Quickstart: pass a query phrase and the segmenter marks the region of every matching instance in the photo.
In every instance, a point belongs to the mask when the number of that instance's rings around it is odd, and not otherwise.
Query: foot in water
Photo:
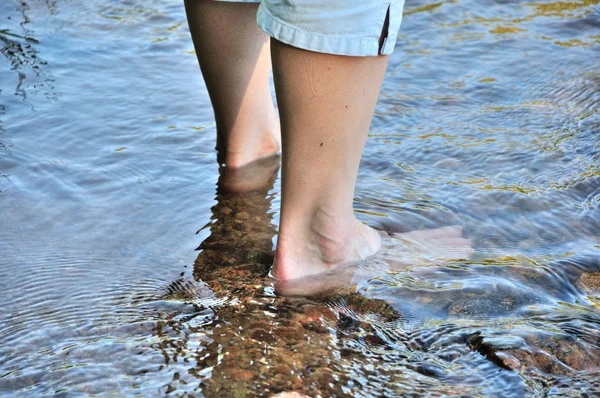
[[[280,156],[276,154],[252,162],[241,167],[222,167],[220,171],[220,177],[218,183],[218,189],[220,193],[238,193],[238,194],[271,189],[275,180],[280,164]]]
[[[390,268],[401,269],[406,267],[431,263],[439,264],[452,260],[469,258],[473,253],[470,239],[462,238],[462,226],[452,226],[426,230],[418,230],[405,233],[396,233],[389,235],[375,230],[355,220],[353,227],[345,237],[330,245],[329,250],[330,257],[323,256],[323,250],[313,249],[304,258],[299,255],[286,257],[286,242],[279,243],[275,259],[274,272],[277,292],[283,295],[298,296],[312,295],[350,284],[359,269],[359,262],[377,253],[381,248],[382,237],[393,242],[393,260],[389,262]]]
[[[390,235],[391,239],[399,244],[394,246],[394,260],[389,263],[391,267],[397,269],[403,269],[409,266],[416,265],[421,265],[434,263],[438,264],[460,259],[468,259],[473,255],[474,251],[470,240],[462,237],[463,227],[455,225],[433,229],[419,230],[412,231],[405,233],[395,233]]]
[[[217,160],[219,164],[231,169],[237,169],[260,162],[266,159],[279,155],[281,150],[281,132],[278,118],[275,114],[273,109],[266,111],[267,115],[258,122],[239,123],[245,127],[229,129],[227,135],[217,126]],[[273,108],[271,103],[269,108]]]

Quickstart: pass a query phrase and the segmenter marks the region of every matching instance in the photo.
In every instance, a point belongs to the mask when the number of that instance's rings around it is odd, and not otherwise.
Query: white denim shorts
[[[391,54],[394,49],[402,19],[404,0],[216,0],[231,2],[260,3],[257,15],[257,23],[268,35],[282,42],[298,48],[324,53],[351,56],[376,56],[380,54]],[[379,43],[380,37],[386,37],[380,50]],[[390,24],[385,32],[386,16]]]

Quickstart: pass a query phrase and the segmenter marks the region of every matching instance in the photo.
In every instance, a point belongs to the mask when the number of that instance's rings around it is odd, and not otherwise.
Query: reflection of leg
[[[261,158],[276,154],[279,150],[279,125],[269,89],[270,60],[268,36],[256,26],[256,18],[257,4],[231,3],[191,0],[186,0],[185,4],[189,25],[197,55],[214,110],[218,129],[217,147],[219,154],[219,162],[224,163],[229,167],[236,168]]]
[[[233,171],[229,168],[221,168],[216,197],[217,203],[211,208],[212,216],[209,224],[210,234],[201,244],[199,248],[201,252],[194,263],[194,277],[204,281],[219,296],[228,294],[227,289],[242,288],[246,285],[262,285],[263,279],[267,274],[272,263],[272,240],[277,231],[272,222],[271,203],[273,197],[267,193],[272,187],[278,172],[279,158],[272,157],[257,164],[248,165]],[[261,175],[262,190],[255,190],[241,194],[232,192],[232,190],[246,187],[249,181],[247,176]],[[254,176],[249,179],[253,182]]]
[[[272,55],[277,96],[281,115],[283,147],[282,190],[282,211],[275,263],[275,275],[281,279],[296,279],[312,274],[317,274],[373,254],[380,246],[379,234],[356,220],[352,208],[354,189],[360,159],[387,63],[387,56],[369,57],[350,57],[316,53],[294,48],[272,39]]]

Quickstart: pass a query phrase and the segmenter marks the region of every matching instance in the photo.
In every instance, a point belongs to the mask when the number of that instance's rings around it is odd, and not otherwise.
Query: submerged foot
[[[218,184],[218,188],[220,192],[238,193],[244,193],[261,190],[270,189],[273,185],[276,178],[280,163],[280,156],[276,154],[271,156],[257,160],[239,168],[228,167],[224,167],[220,170],[221,174]]]
[[[390,235],[392,239],[400,244],[392,245],[394,251],[390,265],[393,268],[405,268],[412,265],[422,265],[430,263],[434,263],[438,264],[447,262],[458,259],[468,259],[474,252],[472,245],[470,240],[462,237],[463,227],[455,225],[435,229],[417,230],[404,233],[395,233]]]
[[[325,215],[321,214],[318,219],[304,236],[280,234],[278,240],[273,273],[277,280],[276,288],[279,293],[286,295],[306,295],[315,294],[345,284],[352,276],[353,270],[358,262],[376,253],[381,246],[381,236],[379,232],[353,218],[343,226],[337,225]]]
[[[360,261],[378,252],[382,244],[382,236],[388,236],[356,221],[347,237],[337,241],[337,247],[330,246],[329,254],[340,253],[332,258],[324,256],[322,250],[316,250],[303,257],[290,255],[287,251],[285,241],[278,245],[274,270],[274,274],[277,279],[276,288],[279,293],[285,295],[312,295],[355,282]],[[395,244],[387,245],[386,249],[391,247],[394,253],[387,253],[389,266],[396,269],[414,265],[421,265],[429,263],[441,263],[456,259],[467,259],[473,254],[470,240],[462,237],[462,227],[453,226],[434,229],[413,231],[400,234],[393,234],[388,237]]]

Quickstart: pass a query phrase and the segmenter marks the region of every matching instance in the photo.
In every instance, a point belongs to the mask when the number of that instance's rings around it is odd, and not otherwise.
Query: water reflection
[[[211,208],[212,215],[211,220],[204,228],[210,228],[210,235],[197,247],[200,252],[194,264],[194,277],[215,284],[210,287],[220,292],[222,291],[231,292],[234,286],[244,286],[248,280],[256,281],[267,276],[272,262],[273,239],[276,233],[276,227],[272,222],[271,203],[275,195],[269,192],[273,187],[279,167],[279,157],[273,157],[233,172],[222,166],[217,187],[216,205]],[[230,274],[228,285],[222,286],[218,281],[222,273]]]
[[[47,64],[40,56],[37,47],[40,43],[30,28],[31,21],[29,14],[31,8],[28,2],[22,1],[16,4],[20,12],[20,21],[9,17],[8,28],[0,29],[0,52],[7,59],[16,75],[17,80],[14,92],[24,100],[26,100],[30,92],[44,92],[48,99],[55,98],[53,80],[42,68]],[[47,11],[53,14],[57,11],[53,2],[46,2]],[[8,6],[5,3],[0,9]]]

